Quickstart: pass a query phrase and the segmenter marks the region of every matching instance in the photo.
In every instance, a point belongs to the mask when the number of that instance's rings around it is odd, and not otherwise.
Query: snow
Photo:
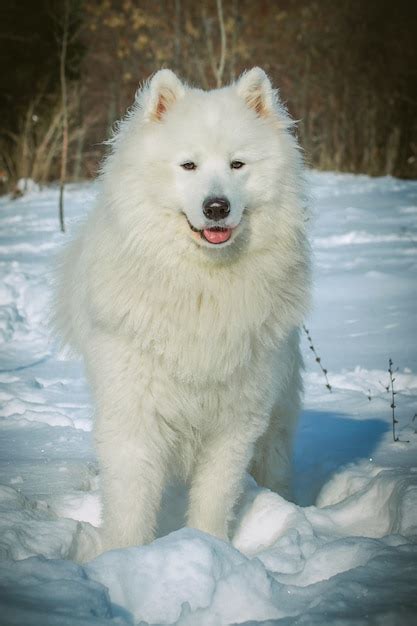
[[[97,542],[100,519],[99,475],[91,439],[92,407],[81,364],[58,351],[48,329],[54,255],[66,237],[58,233],[57,188],[35,189],[15,200],[0,198],[0,613],[7,626],[176,624],[180,626],[263,625],[407,625],[414,623],[417,606],[417,417],[417,350],[416,346],[417,182],[383,178],[312,172],[310,176],[314,209],[312,224],[315,265],[315,308],[306,323],[333,390],[331,394],[304,336],[306,399],[295,443],[294,478],[295,504],[257,486],[250,477],[236,511],[230,544],[197,531],[181,528],[186,494],[180,485],[172,485],[166,493],[157,540],[147,546],[110,551],[80,566]],[[69,185],[65,196],[70,231],[86,212],[95,195],[95,184]],[[393,443],[387,359],[394,360],[398,442]]]

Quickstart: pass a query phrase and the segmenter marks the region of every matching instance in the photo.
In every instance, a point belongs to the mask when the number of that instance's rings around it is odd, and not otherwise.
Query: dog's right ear
[[[144,118],[148,121],[153,121],[160,122],[169,108],[177,101],[183,97],[185,93],[185,87],[172,70],[162,69],[157,72],[152,78],[146,88],[141,92],[139,97],[143,99]]]

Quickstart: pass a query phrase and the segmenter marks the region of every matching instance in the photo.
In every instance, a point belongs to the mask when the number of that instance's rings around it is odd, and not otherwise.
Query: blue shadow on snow
[[[301,415],[295,439],[294,450],[294,474],[293,487],[295,499],[298,505],[306,506],[314,504],[321,488],[330,478],[334,474],[345,465],[355,461],[369,459],[389,427],[384,421],[376,419],[353,419],[340,414],[307,410]]]

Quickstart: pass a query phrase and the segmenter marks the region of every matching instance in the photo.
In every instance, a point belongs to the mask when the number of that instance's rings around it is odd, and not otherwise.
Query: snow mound
[[[230,545],[198,531],[189,529],[182,529],[147,546],[132,549],[111,551],[100,556],[85,568],[89,576],[109,588],[110,597],[113,604],[122,606],[130,612],[135,622],[142,620],[146,623],[185,624],[213,624],[213,614],[219,624],[229,624],[249,619],[261,620],[284,615],[274,604],[273,599],[280,587],[269,575],[260,561],[248,559]]]
[[[49,624],[56,626],[98,625],[107,624],[121,625],[127,623],[123,620],[113,619],[111,603],[106,588],[88,578],[81,567],[69,561],[46,559],[42,557],[32,557],[21,561],[14,562],[6,561],[0,562],[0,578],[2,582],[0,590],[0,599],[2,610],[2,623],[8,626],[39,626]]]
[[[99,547],[99,540],[96,530],[88,524],[77,522],[72,519],[58,518],[45,501],[31,501],[11,487],[0,486],[0,558],[17,560],[24,559],[36,555],[42,555],[47,558],[83,560],[84,555],[93,551]]]

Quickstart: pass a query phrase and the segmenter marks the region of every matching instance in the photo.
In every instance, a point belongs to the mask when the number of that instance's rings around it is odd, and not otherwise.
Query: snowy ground
[[[0,619],[6,626],[167,624],[213,626],[231,624],[328,625],[410,625],[417,621],[417,417],[417,355],[416,340],[417,182],[311,173],[316,218],[312,224],[316,262],[315,309],[307,324],[334,391],[330,393],[305,339],[304,348],[307,363],[305,407],[296,441],[294,485],[298,506],[249,482],[239,507],[231,545],[187,528],[171,532],[180,525],[184,493],[174,485],[168,493],[160,527],[162,538],[145,547],[110,552],[83,566],[74,563],[95,540],[100,517],[97,467],[91,443],[91,406],[80,363],[59,356],[46,328],[54,250],[65,238],[57,232],[57,190],[49,189],[15,200],[0,198],[0,391],[2,403],[0,429]],[[88,208],[94,194],[94,185],[72,186],[67,193],[67,212],[72,225]],[[395,381],[399,442],[392,441],[390,396],[387,392],[389,356],[399,369]]]

